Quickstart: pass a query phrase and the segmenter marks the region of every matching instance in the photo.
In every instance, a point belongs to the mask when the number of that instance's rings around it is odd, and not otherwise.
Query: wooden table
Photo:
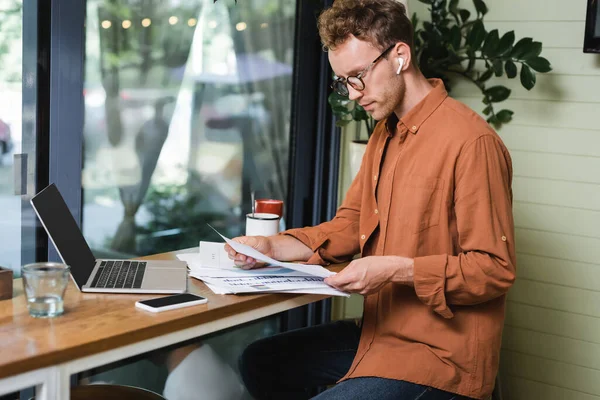
[[[65,314],[59,317],[47,319],[31,318],[28,313],[21,280],[14,280],[14,294],[12,299],[0,301],[0,395],[35,386],[37,400],[59,399],[69,400],[70,375],[100,366],[258,319],[329,297],[325,295],[286,294],[238,295],[216,295],[199,280],[188,278],[188,291],[208,298],[207,304],[154,314],[135,308],[134,304],[137,300],[151,298],[158,295],[81,293],[71,280],[65,295]],[[197,251],[195,248],[152,256],[145,259],[174,259],[176,254]]]

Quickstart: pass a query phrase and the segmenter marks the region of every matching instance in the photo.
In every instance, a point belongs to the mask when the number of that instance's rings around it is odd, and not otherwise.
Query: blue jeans
[[[257,400],[276,399],[307,399],[314,388],[333,385],[348,372],[357,351],[360,335],[360,328],[352,321],[337,321],[331,323],[287,332],[257,341],[247,347],[240,358],[240,370],[242,378],[250,394]],[[365,399],[390,400],[461,400],[468,398],[462,396],[425,386],[404,381],[373,377],[349,379],[314,397],[319,400],[361,400]]]

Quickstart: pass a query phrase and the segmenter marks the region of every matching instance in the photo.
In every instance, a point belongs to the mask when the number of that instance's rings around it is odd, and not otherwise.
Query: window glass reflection
[[[18,272],[21,264],[21,200],[20,196],[15,195],[13,161],[13,154],[21,153],[22,143],[22,71],[23,59],[22,55],[23,41],[22,31],[23,25],[21,0],[0,0],[0,169],[0,233],[0,267],[13,269]]]
[[[83,232],[97,256],[134,256],[197,246],[199,240],[216,240],[206,222],[232,236],[244,233],[245,213],[250,211],[250,192],[255,191],[257,197],[286,199],[295,0],[220,0],[214,4],[212,0],[88,0],[86,30],[84,156],[83,185],[84,191]]]

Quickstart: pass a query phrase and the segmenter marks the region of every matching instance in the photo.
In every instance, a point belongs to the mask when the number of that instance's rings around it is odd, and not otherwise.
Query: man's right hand
[[[242,244],[248,245],[263,254],[274,259],[272,243],[269,238],[264,236],[242,236],[232,239],[232,240]],[[239,266],[243,269],[250,269],[264,266],[264,263],[257,262],[257,260],[251,257],[242,254],[235,251],[230,245],[226,244],[225,249],[230,259],[234,260],[235,265]]]

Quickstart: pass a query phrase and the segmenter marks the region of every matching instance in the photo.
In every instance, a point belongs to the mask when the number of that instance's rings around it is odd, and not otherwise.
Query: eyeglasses
[[[394,44],[389,47],[383,52],[370,64],[363,70],[355,76],[350,76],[346,78],[339,77],[335,76],[331,88],[333,89],[339,94],[344,97],[348,97],[349,95],[348,85],[353,86],[351,87],[358,91],[362,91],[365,89],[365,85],[362,79],[367,72],[381,59],[396,45]]]

